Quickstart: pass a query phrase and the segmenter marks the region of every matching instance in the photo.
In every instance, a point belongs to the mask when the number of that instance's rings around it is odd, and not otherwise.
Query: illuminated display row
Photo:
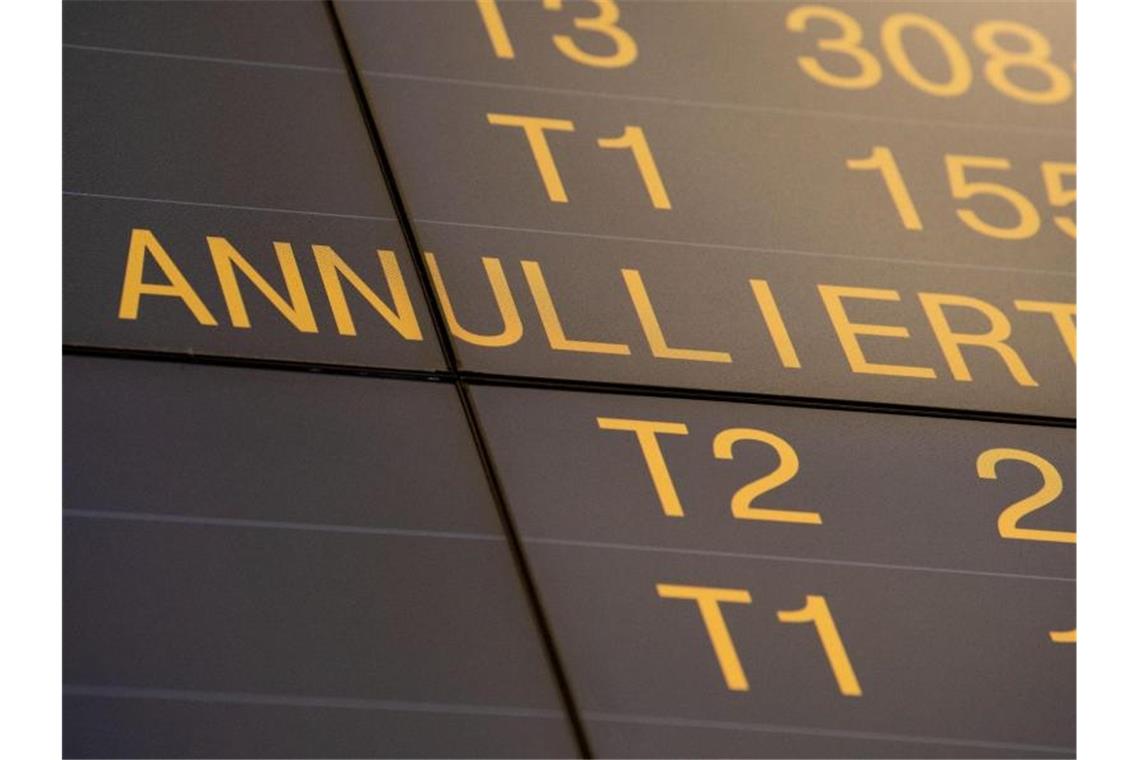
[[[844,258],[853,269],[866,259],[976,267],[981,280],[987,268],[1073,273],[1077,178],[1072,135],[1029,135],[941,126],[826,120],[811,115],[738,112],[618,98],[603,98],[364,74],[375,113],[412,220],[515,229],[537,229],[579,236],[579,246],[588,249],[597,237],[708,245],[710,263],[718,247]]]
[[[978,282],[963,272],[916,270],[876,262],[852,271],[843,263],[721,252],[715,267],[689,250],[604,241],[582,251],[573,240],[439,227],[428,233],[427,268],[463,369],[477,372],[728,390],[1066,417],[1074,415],[1075,312],[1070,279],[999,273]],[[108,240],[132,222],[151,225],[127,229],[116,256],[69,263],[69,275],[83,277],[66,309],[68,336],[73,343],[359,366],[434,369],[443,364],[416,276],[394,235],[370,222],[344,222],[320,244],[292,243],[281,232],[307,233],[295,218],[268,218],[194,209],[180,211],[175,218],[114,200],[68,200],[69,221]],[[239,234],[201,236],[208,220],[228,219]],[[392,248],[372,248],[380,232]]]
[[[336,5],[363,71],[450,78],[651,98],[695,101],[698,105],[727,104],[742,108],[793,110],[900,120],[970,123],[1005,129],[1073,131],[1075,91],[1075,39],[1072,3],[847,2],[653,2],[613,0],[518,2],[511,0],[452,0],[444,2],[361,2],[337,0]]]

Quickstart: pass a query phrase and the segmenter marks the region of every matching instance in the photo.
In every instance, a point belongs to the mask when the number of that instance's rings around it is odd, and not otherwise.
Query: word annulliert
[[[725,365],[756,360],[722,341],[748,335],[748,348],[765,356],[764,371],[805,372],[838,362],[852,375],[903,378],[912,383],[946,382],[977,385],[984,394],[997,385],[1033,389],[1065,381],[1053,368],[1076,363],[1076,308],[1072,300],[1039,294],[1031,284],[1011,298],[999,298],[965,288],[947,289],[944,283],[902,289],[887,281],[869,286],[866,274],[809,282],[801,273],[790,277],[785,269],[766,275],[767,265],[749,264],[739,274],[712,268],[710,286],[693,284],[665,266],[607,259],[569,284],[557,258],[481,256],[478,262],[428,251],[423,254],[430,282],[438,297],[449,332],[460,348],[499,351],[522,345],[539,346],[544,356],[618,357],[674,364]],[[148,302],[177,300],[200,326],[254,329],[245,302],[261,298],[299,332],[355,336],[365,321],[373,331],[376,317],[406,340],[422,340],[427,323],[407,295],[416,280],[391,253],[380,248],[376,266],[354,269],[332,248],[317,244],[308,247],[281,242],[241,252],[221,236],[210,236],[199,250],[166,251],[154,230],[134,229],[125,259],[122,291],[117,299],[120,319],[145,319]],[[211,257],[217,278],[209,282],[190,282],[178,264],[179,258]],[[315,276],[306,281],[298,258],[315,257]],[[222,307],[207,308],[205,295],[220,290]],[[825,323],[830,334],[823,342],[806,333]],[[320,298],[324,300],[332,323],[322,327]],[[714,288],[718,296],[712,301],[696,290]],[[603,313],[605,335],[592,333]]]

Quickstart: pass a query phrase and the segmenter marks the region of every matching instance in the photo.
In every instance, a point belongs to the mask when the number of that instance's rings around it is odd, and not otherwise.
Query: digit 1
[[[862,159],[846,159],[846,167],[854,171],[879,171],[882,175],[895,207],[905,228],[909,230],[923,230],[922,223],[891,150],[883,146],[875,146],[869,157]]]
[[[653,205],[655,209],[670,210],[672,206],[642,129],[636,126],[627,126],[622,135],[615,138],[600,138],[596,141],[600,147],[606,149],[619,149],[628,148],[632,151],[635,161]]]
[[[804,608],[791,611],[777,611],[777,617],[781,623],[801,623],[812,622],[815,626],[840,691],[845,696],[857,697],[862,696],[862,691],[856,675],[848,657],[843,643],[824,597],[815,595],[807,595]]]
[[[507,59],[515,59],[515,54],[498,7],[496,0],[475,0],[494,52],[498,58]]]

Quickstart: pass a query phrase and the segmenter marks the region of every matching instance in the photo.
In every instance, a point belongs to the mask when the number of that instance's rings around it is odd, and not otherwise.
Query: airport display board
[[[1075,9],[1069,2],[784,2],[776,0],[332,0],[328,2],[65,2],[63,15],[64,751],[67,756],[1071,757],[1076,753],[1076,318]]]

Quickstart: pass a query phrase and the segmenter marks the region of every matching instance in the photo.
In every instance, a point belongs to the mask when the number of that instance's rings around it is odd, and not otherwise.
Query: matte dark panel
[[[64,54],[64,342],[75,345],[391,368],[440,369],[443,361],[347,71],[341,62],[328,10],[316,4],[156,4],[104,3],[68,8]],[[236,276],[250,326],[222,299],[221,280],[211,261],[208,238],[228,240],[290,307],[299,304],[288,290],[275,243],[287,244],[299,264],[301,285],[314,311],[314,325],[294,326],[240,270]],[[315,245],[330,246],[389,309],[399,302],[382,270],[377,250],[393,251],[398,280],[407,291],[415,324],[401,332],[383,321],[351,284],[343,284],[356,327],[334,324],[327,293],[315,268]],[[195,313],[182,294],[143,289],[137,314],[122,305],[133,281],[128,264],[132,243],[146,263],[142,281],[145,286],[168,286],[176,276],[158,267],[160,247],[203,304],[204,313]]]
[[[1047,314],[1018,309],[1019,300],[1074,304],[1074,281],[1071,277],[1015,272],[975,272],[959,269],[761,253],[511,232],[421,223],[420,242],[436,259],[459,326],[484,337],[502,335],[504,322],[491,291],[482,257],[498,259],[519,314],[521,334],[505,336],[497,346],[478,345],[463,335],[454,339],[462,368],[478,372],[692,388],[1065,417],[1075,417],[1075,365],[1053,319]],[[943,308],[952,331],[984,335],[996,326],[991,319],[1009,320],[1009,345],[1035,385],[1023,385],[996,349],[965,345],[961,350],[969,376],[956,379],[917,294],[954,294],[986,303]],[[907,335],[856,337],[867,362],[925,368],[934,378],[902,376],[877,368],[855,372],[821,297],[819,285],[871,288],[897,300],[875,300],[870,293],[842,300],[850,322],[907,330]],[[566,337],[625,345],[626,355],[598,353],[596,348],[577,346],[554,349],[523,271],[524,260],[537,263]],[[668,348],[726,352],[731,361],[655,355],[622,274],[624,269],[638,272]],[[749,280],[764,280],[770,289],[800,367],[785,366]],[[992,307],[997,318],[978,310]]]
[[[599,4],[566,0],[562,10],[545,10],[541,4],[500,0],[497,6],[515,58],[497,58],[474,0],[423,2],[362,2],[336,0],[363,69],[396,74],[454,78],[537,88],[568,89],[586,93],[695,101],[695,105],[721,104],[770,111],[801,110],[827,116],[907,121],[941,121],[1043,130],[1073,130],[1075,96],[1051,105],[1026,104],[1002,94],[986,80],[984,69],[988,56],[972,42],[973,30],[980,22],[997,19],[1014,21],[1040,31],[1053,49],[1049,57],[1068,77],[1075,80],[1075,4],[1046,2],[831,2],[823,4],[853,17],[863,34],[862,44],[883,68],[880,82],[867,89],[850,90],[826,86],[805,74],[796,61],[800,56],[815,56],[827,70],[846,77],[858,74],[858,63],[842,52],[820,52],[817,41],[841,36],[836,23],[814,19],[803,34],[787,30],[788,13],[810,3],[617,0],[617,26],[633,38],[638,54],[630,66],[604,69],[578,63],[559,52],[551,37],[565,34],[585,52],[610,57],[618,48],[609,33],[576,28],[576,23],[600,16]],[[923,14],[944,27],[961,46],[970,63],[972,82],[962,95],[948,97],[932,95],[913,87],[895,71],[884,52],[879,33],[885,18],[898,13]],[[935,83],[949,80],[949,64],[934,39],[919,28],[904,33],[904,47],[916,69]],[[1009,74],[1018,86],[1041,90],[1049,85],[1043,75],[1021,70]],[[1027,43],[1012,36],[1002,41],[1009,50],[1025,51]]]
[[[527,612],[503,540],[420,536],[339,534],[331,531],[219,525],[172,524],[68,515],[65,526],[65,683],[207,691],[557,708],[544,678],[541,649],[527,625]],[[470,643],[483,642],[476,657]]]
[[[977,456],[992,447],[1028,451],[1055,467],[1063,482],[1061,493],[1017,521],[1017,527],[1064,532],[1075,530],[1073,432],[1063,429],[916,417],[618,395],[475,387],[477,410],[593,745],[601,756],[970,756],[1072,754],[1075,740],[1075,664],[1072,644],[1052,642],[1050,633],[1075,626],[1075,545],[1000,537],[997,515],[1042,489],[1042,472],[1024,461],[1000,461],[996,480],[978,477]],[[747,591],[750,600],[719,605],[748,687],[730,690],[695,601],[660,597],[657,583]],[[743,507],[818,513],[819,525],[733,517],[736,491],[776,472],[781,460],[774,445],[745,439],[717,457],[714,441],[724,430],[757,429],[787,442],[797,463],[789,479],[744,498]],[[775,613],[803,608],[808,595],[824,596],[863,693],[843,695],[812,625],[781,623]],[[598,417],[684,425],[656,437],[681,514],[668,515],[634,432],[601,428]]]
[[[157,57],[117,51],[64,48],[64,190],[70,192],[111,194],[168,200],[339,214],[391,217],[392,211],[345,71],[333,69],[315,70],[245,64],[241,62]]]
[[[1072,209],[1051,210],[1042,176],[1041,162],[1074,162],[1073,135],[1037,135],[939,126],[832,120],[796,113],[767,113],[687,107],[672,104],[367,75],[366,84],[403,196],[416,223],[429,220],[692,243],[973,266],[1073,272],[1075,243],[1050,220],[1053,214],[1071,215]],[[967,209],[996,227],[1015,227],[1018,215],[1009,201],[983,194],[959,201],[952,196],[945,159],[951,153],[1009,160],[1009,169],[970,168],[964,174],[970,182],[998,182],[1018,190],[1039,210],[1040,229],[1029,239],[1005,240],[975,232],[959,219],[958,209]],[[489,124],[488,113],[571,121],[574,131],[548,131],[546,140],[567,201],[551,201],[522,127]],[[878,172],[849,170],[845,161],[866,158],[876,145],[892,149],[924,229],[905,229]],[[597,139],[619,137],[629,124],[642,128],[672,208],[655,208],[629,149],[599,148]]]
[[[448,385],[314,374],[68,357],[63,389],[64,501],[73,508],[205,518],[216,517],[331,525],[499,534],[500,525],[454,388]]]
[[[64,687],[70,701],[64,741],[72,755],[295,755],[319,746],[321,756],[514,753],[568,755],[576,751],[530,609],[491,500],[453,387],[441,384],[68,356],[65,360]],[[114,721],[94,731],[92,713]],[[292,724],[284,735],[274,726],[284,719]]]
[[[245,2],[230,0],[94,0],[67,0],[63,4],[63,41],[65,45],[105,47],[154,53],[171,56],[188,55],[234,59],[250,62],[286,64],[344,69],[325,3],[303,0]]]
[[[1075,430],[1069,429],[748,404],[483,387],[473,389],[481,420],[521,532],[529,538],[643,546],[663,549],[785,556],[826,562],[879,563],[946,571],[1023,574],[1070,581],[1076,576],[1074,544],[1007,539],[998,534],[997,519],[1006,508],[1042,488],[1043,474],[1030,463],[1012,460],[997,463],[997,480],[978,477],[977,460],[983,452],[998,448],[1031,452],[1055,467],[1063,485],[1059,496],[1020,520],[1019,527],[1067,532],[1076,530]],[[819,514],[822,524],[810,525],[734,518],[731,504],[738,490],[775,471],[784,459],[769,442],[743,439],[733,444],[731,460],[714,455],[714,441],[724,430],[758,430],[784,440],[796,456],[794,477],[751,500],[759,507]],[[684,516],[667,516],[635,433],[598,419],[680,424],[686,432],[659,432],[655,438]]]

